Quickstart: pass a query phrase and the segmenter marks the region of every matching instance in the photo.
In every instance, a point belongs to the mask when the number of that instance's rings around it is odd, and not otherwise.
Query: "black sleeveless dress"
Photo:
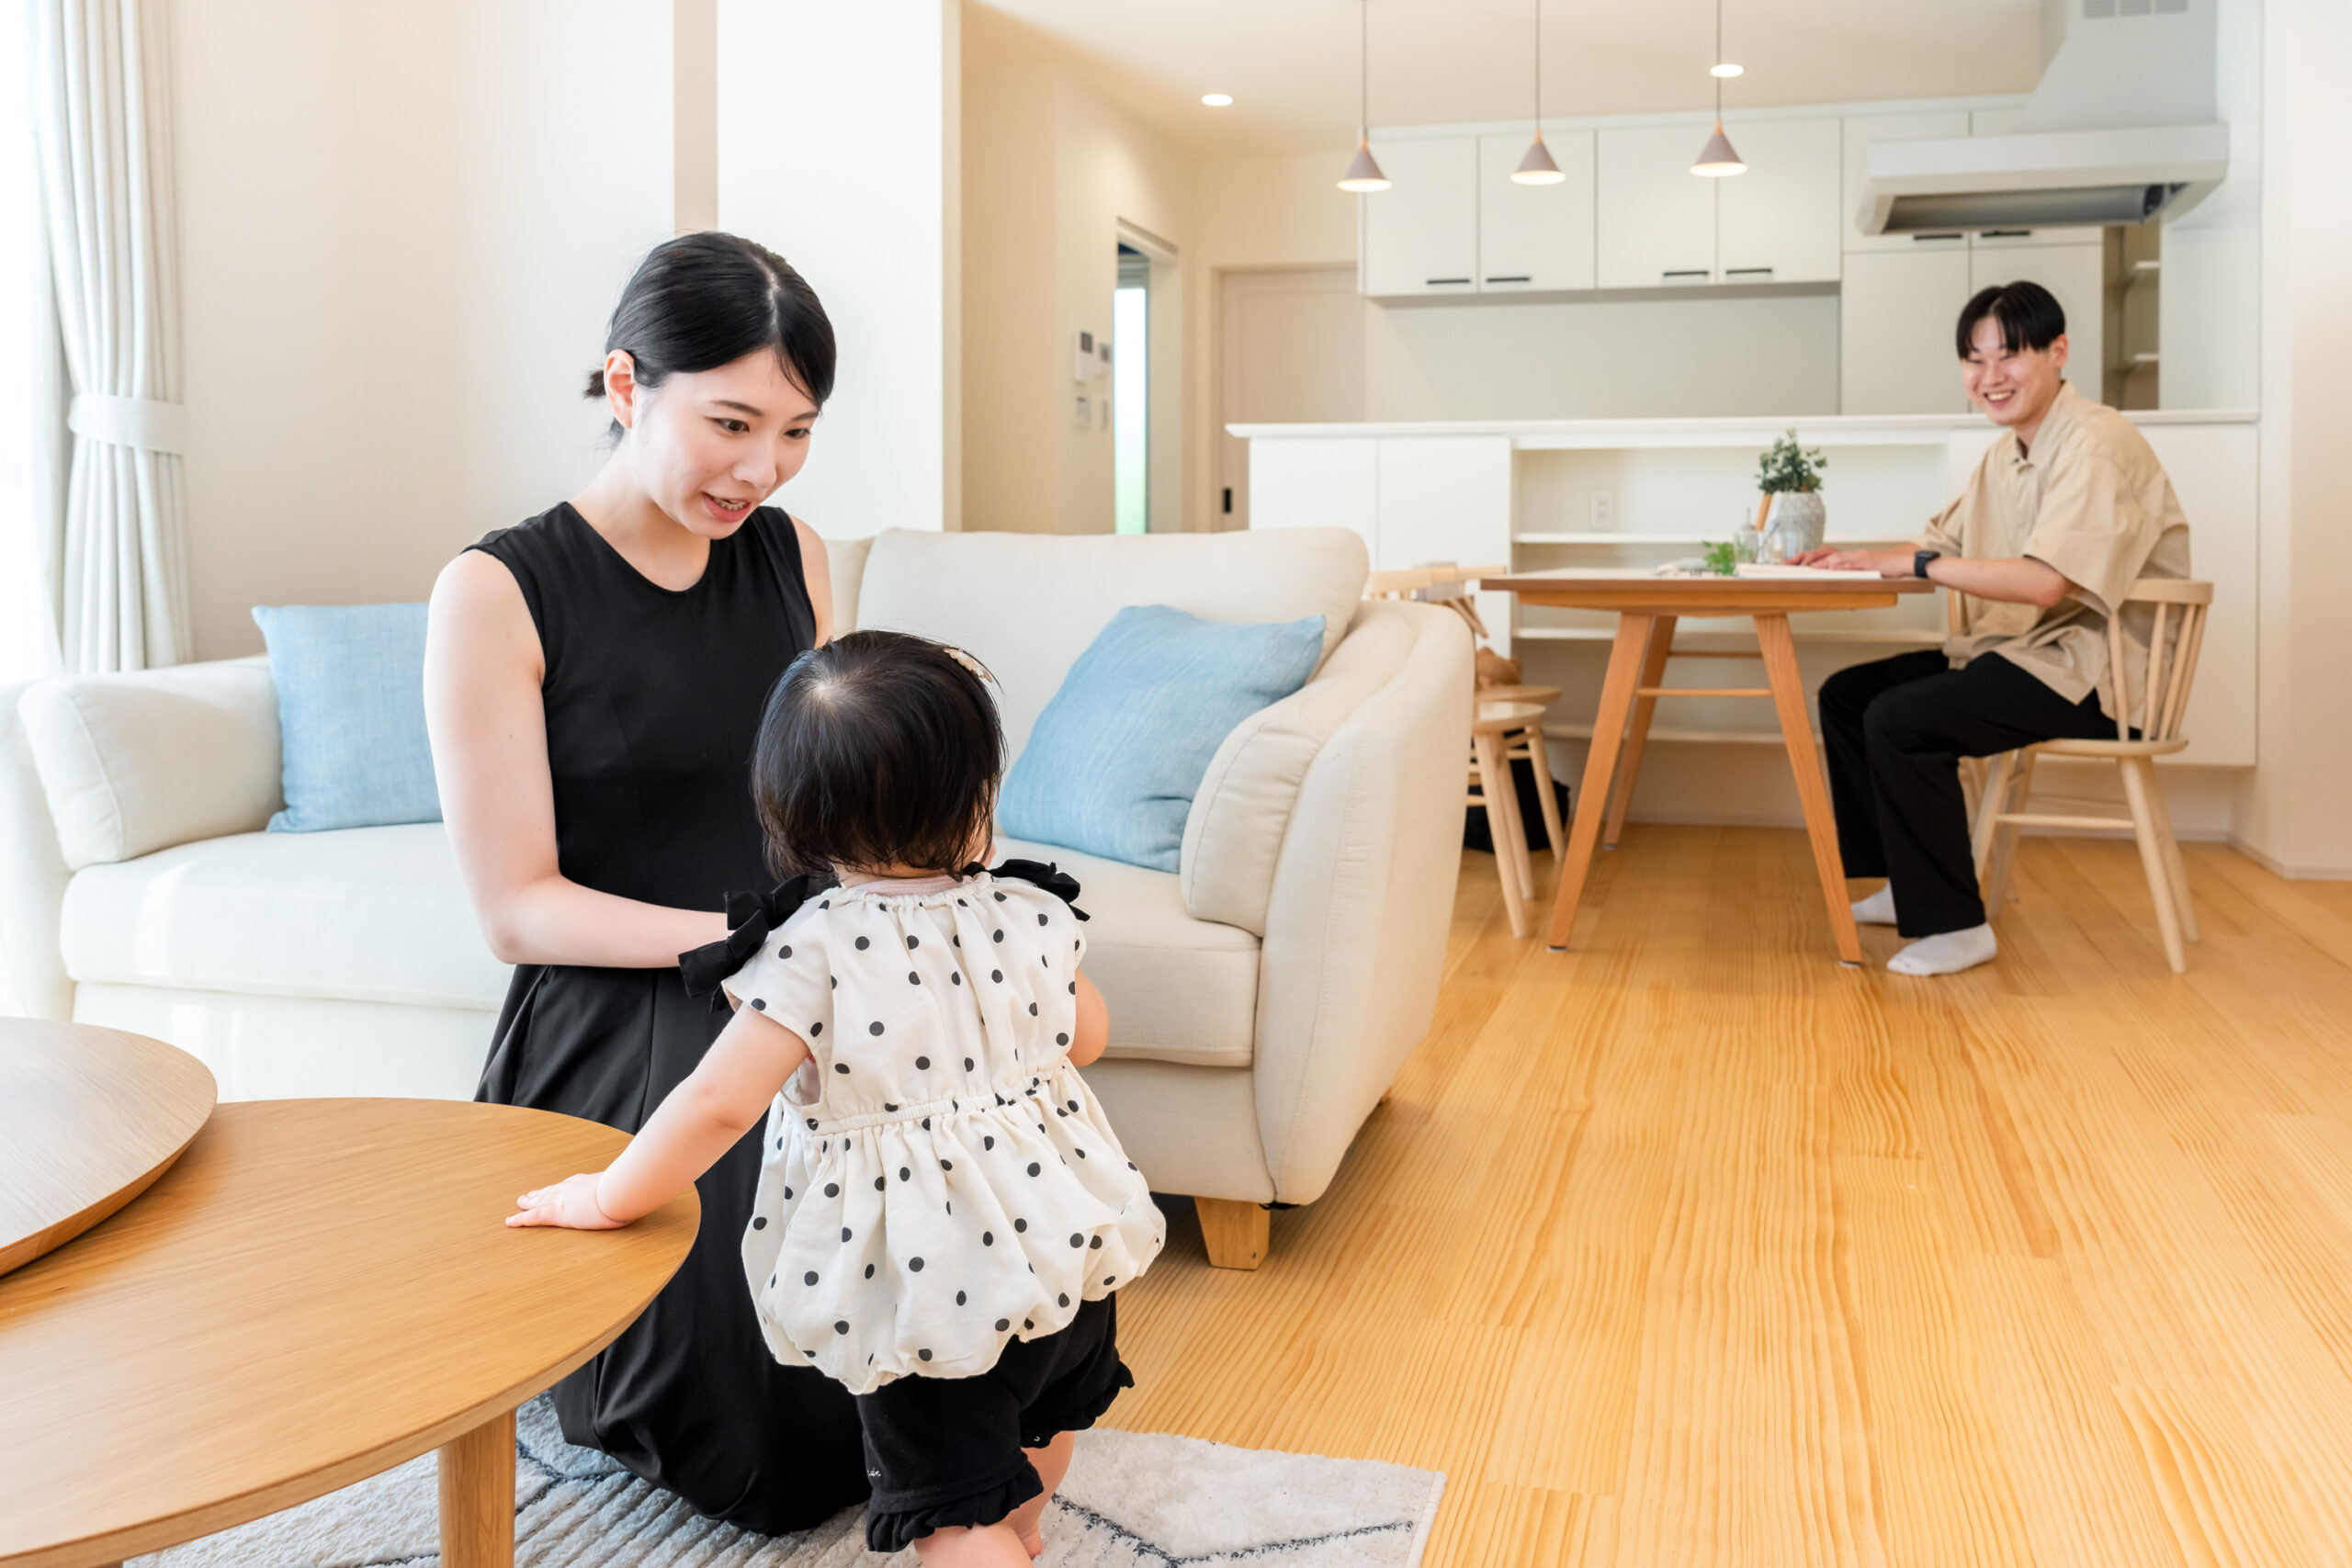
[[[714,541],[703,578],[674,592],[640,575],[568,502],[472,546],[505,564],[523,592],[544,651],[543,699],[560,873],[599,892],[670,907],[719,911],[727,893],[769,886],[749,784],[751,750],[768,691],[788,663],[814,642],[814,620],[793,522],[778,509],[757,508],[730,537]],[[810,1368],[779,1366],[762,1338],[739,1256],[761,1168],[756,1128],[700,1179],[701,1229],[679,1273],[611,1347],[557,1386],[554,1397],[567,1440],[601,1450],[707,1515],[768,1534],[808,1527],[867,1495],[860,1427],[850,1393]],[[679,970],[522,964],[514,974],[477,1099],[562,1111],[634,1133],[699,1062],[727,1016],[686,997]]]

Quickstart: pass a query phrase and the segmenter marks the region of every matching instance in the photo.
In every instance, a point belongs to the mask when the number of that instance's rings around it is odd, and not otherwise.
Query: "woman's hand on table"
[[[1884,578],[1907,578],[1914,575],[1913,554],[1909,549],[1875,551],[1819,547],[1792,557],[1789,564],[1829,570],[1871,570]]]

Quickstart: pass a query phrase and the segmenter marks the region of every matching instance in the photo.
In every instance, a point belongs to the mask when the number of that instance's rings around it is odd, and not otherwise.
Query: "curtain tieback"
[[[186,451],[187,417],[185,404],[101,393],[78,393],[72,399],[67,425],[77,437],[153,452],[182,454]]]

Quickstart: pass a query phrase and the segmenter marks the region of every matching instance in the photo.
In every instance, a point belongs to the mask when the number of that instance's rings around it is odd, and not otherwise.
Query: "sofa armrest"
[[[54,826],[18,711],[18,699],[32,682],[0,685],[0,1012],[54,1019],[70,1018],[74,987],[64,968],[60,947],[60,914],[69,873],[59,850]]]
[[[1394,679],[1412,655],[1420,632],[1419,614],[1391,601],[1360,602],[1347,631],[1313,679],[1295,694],[1250,716],[1227,736],[1212,759],[1189,810],[1179,863],[1180,885],[1188,912],[1196,919],[1232,925],[1263,937],[1277,867],[1304,781],[1316,759],[1353,713]]]
[[[1325,1191],[1357,1130],[1430,1025],[1441,978],[1458,874],[1474,685],[1472,640],[1464,621],[1442,607],[1406,603],[1389,608],[1409,617],[1415,643],[1395,675],[1348,716],[1307,768],[1281,849],[1263,934],[1254,1075],[1261,1136],[1278,1200],[1308,1202]]]
[[[119,674],[63,676],[38,682],[24,691],[17,706],[67,868],[119,862],[181,843],[260,829],[283,804],[277,700],[266,657],[257,657]]]

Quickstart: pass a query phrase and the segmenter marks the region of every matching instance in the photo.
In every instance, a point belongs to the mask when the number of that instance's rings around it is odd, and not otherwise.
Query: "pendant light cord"
[[[1542,0],[1534,0],[1534,107],[1535,136],[1540,141],[1542,136],[1541,118],[1542,110],[1541,36]]]
[[[1368,18],[1369,0],[1360,0],[1360,142],[1368,137]]]
[[[1724,55],[1722,47],[1723,32],[1723,0],[1715,0],[1715,37],[1714,58],[1711,64],[1711,73],[1714,85],[1714,108],[1717,124],[1720,128],[1724,77],[1713,69],[1723,64]]]

